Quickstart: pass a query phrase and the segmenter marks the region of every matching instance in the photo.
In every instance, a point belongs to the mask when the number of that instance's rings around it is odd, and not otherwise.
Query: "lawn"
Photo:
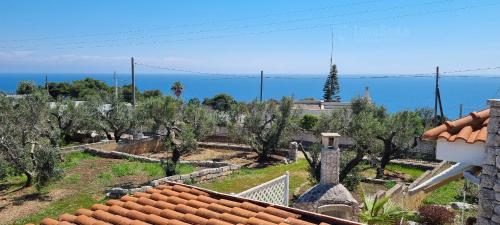
[[[389,163],[384,170],[396,173],[403,173],[409,176],[414,180],[420,176],[426,171],[424,170],[419,168],[403,165],[393,163]],[[359,165],[359,167],[361,171],[361,175],[368,178],[375,178],[376,174],[376,169],[372,166],[366,163],[362,163],[364,164]]]
[[[53,182],[42,189],[38,194],[34,188],[27,188],[17,195],[28,196],[38,196],[34,202],[24,202],[20,205],[13,206],[9,209],[0,210],[0,217],[2,217],[0,224],[25,224],[31,222],[36,222],[46,217],[57,218],[60,214],[67,213],[73,213],[76,209],[89,207],[93,204],[100,203],[105,201],[105,191],[111,187],[122,186],[128,187],[139,186],[148,182],[153,179],[164,177],[164,171],[160,164],[116,159],[106,159],[97,157],[81,152],[65,154],[65,161],[59,165],[64,170],[64,174],[62,178]],[[22,185],[25,178],[21,176],[0,181],[0,185],[8,182],[12,184]],[[187,165],[179,165],[178,169],[182,175],[195,171],[195,167]],[[9,216],[6,210],[17,211],[25,211],[32,212],[19,217]],[[48,199],[51,201],[45,202],[37,199]],[[27,210],[26,207],[32,207]]]
[[[463,202],[463,190],[465,179],[461,179],[456,181],[451,182],[435,190],[423,200],[423,204],[427,204],[432,205],[430,204],[447,205],[453,202]],[[472,186],[466,194],[466,203],[477,204],[477,198],[478,194],[475,185],[469,185]]]
[[[290,174],[290,195],[292,195],[294,190],[308,181],[309,176],[308,169],[308,164],[306,160],[300,159],[296,163],[275,165],[262,168],[258,168],[252,169],[248,168],[244,168],[237,172],[233,173],[227,177],[221,180],[212,181],[212,182],[196,184],[198,186],[212,190],[225,193],[238,193],[283,175],[287,170]]]

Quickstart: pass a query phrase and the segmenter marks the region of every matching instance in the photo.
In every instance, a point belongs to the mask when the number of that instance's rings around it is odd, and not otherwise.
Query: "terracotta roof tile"
[[[186,225],[190,224],[207,225],[231,225],[235,224],[248,225],[311,225],[320,224],[324,225],[333,224],[353,225],[358,223],[352,222],[281,206],[272,205],[270,204],[209,191],[175,183],[170,183],[166,185],[161,185],[153,189],[124,196],[118,200],[109,200],[104,204],[94,204],[88,209],[79,209],[73,214],[63,214],[56,220],[48,218],[41,221],[41,225],[107,225],[111,224],[118,225]]]
[[[486,142],[487,134],[487,127],[489,120],[489,109],[487,109],[477,112],[473,112],[466,116],[453,121],[447,121],[443,124],[427,131],[422,135],[423,139],[431,140],[442,139],[453,142],[457,140],[462,140],[467,143],[472,144],[478,142]]]

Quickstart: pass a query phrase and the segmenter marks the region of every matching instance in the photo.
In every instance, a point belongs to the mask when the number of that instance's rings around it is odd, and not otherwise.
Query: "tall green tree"
[[[180,98],[180,97],[182,93],[184,88],[181,82],[177,81],[173,83],[171,87],[171,90],[176,97],[179,98]]]
[[[326,102],[332,102],[332,101],[336,102],[340,102],[340,94],[339,96],[340,90],[340,86],[338,80],[338,76],[337,65],[333,64],[330,70],[330,72],[326,80],[323,89],[323,93],[324,91],[323,97]]]

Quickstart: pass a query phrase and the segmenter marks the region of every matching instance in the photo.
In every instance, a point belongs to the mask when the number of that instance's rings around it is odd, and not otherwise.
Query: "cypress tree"
[[[324,94],[323,99],[327,102],[335,101],[336,102],[340,102],[340,95],[339,97],[340,89],[337,73],[338,73],[337,68],[335,64],[333,64],[331,68],[330,72],[325,82],[323,90]]]

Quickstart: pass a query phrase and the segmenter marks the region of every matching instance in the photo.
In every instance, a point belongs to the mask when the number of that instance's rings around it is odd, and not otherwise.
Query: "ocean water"
[[[340,75],[339,79],[342,101],[348,101],[353,97],[363,95],[365,87],[369,87],[369,91],[373,101],[386,107],[389,111],[393,112],[405,109],[414,109],[418,107],[434,107],[434,77],[408,77]],[[254,75],[250,78],[240,76],[219,76],[172,74],[136,74],[136,80],[139,90],[158,89],[169,95],[171,83],[179,80],[184,86],[183,99],[189,99],[195,97],[201,99],[220,93],[227,93],[242,101],[250,101],[259,97],[260,79]],[[450,118],[456,118],[459,113],[459,105],[464,104],[464,113],[480,110],[486,107],[486,100],[492,98],[500,98],[500,76],[457,76],[453,77],[443,76],[440,80],[441,96],[445,114]],[[280,98],[284,96],[292,96],[296,99],[311,97],[321,100],[324,76],[312,75],[300,75],[288,76],[281,75],[266,77],[264,81],[263,95],[264,99],[273,98]],[[0,74],[0,90],[9,93],[15,92],[17,83],[22,80],[32,80],[39,84],[44,84],[45,75],[37,74]],[[49,82],[70,81],[90,77],[101,80],[113,86],[113,74],[93,74],[89,75],[77,74],[48,74]],[[119,85],[130,83],[130,75],[119,75],[118,80]]]

